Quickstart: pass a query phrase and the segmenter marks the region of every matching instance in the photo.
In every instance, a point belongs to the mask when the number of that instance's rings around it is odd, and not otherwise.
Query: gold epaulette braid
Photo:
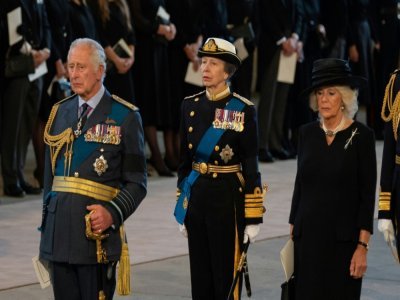
[[[60,152],[64,145],[66,145],[66,150],[64,154],[65,158],[64,163],[64,176],[69,176],[69,171],[71,162],[72,154],[72,149],[74,138],[74,136],[72,128],[68,128],[59,134],[57,135],[50,135],[52,125],[58,109],[59,105],[57,104],[53,106],[50,115],[45,127],[44,136],[44,141],[50,148],[52,172],[54,176],[56,161],[58,156]],[[65,169],[68,167],[68,170]]]
[[[381,113],[381,118],[386,122],[392,121],[394,138],[397,142],[397,132],[400,121],[400,92],[397,93],[393,101],[393,88],[396,77],[396,73],[393,73],[391,76],[389,81],[385,89],[385,93]]]

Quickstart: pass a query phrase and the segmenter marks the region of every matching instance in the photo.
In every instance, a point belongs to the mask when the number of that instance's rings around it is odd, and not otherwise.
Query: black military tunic
[[[398,102],[400,98],[400,69],[397,69],[392,75],[387,88],[383,103],[382,116],[385,122],[385,134],[381,173],[379,203],[379,219],[391,219],[395,228],[398,252],[400,255],[399,237],[400,239],[398,224],[400,224],[400,189],[398,188],[400,185],[400,151],[399,128],[398,126],[400,118],[399,109],[400,111],[400,105]]]
[[[193,163],[199,162],[195,154],[201,139],[209,127],[213,125],[213,121],[220,116],[228,123],[232,121],[233,111],[224,110],[228,102],[234,97],[244,102],[242,131],[227,129],[215,146],[208,160],[208,169],[203,171],[192,187],[185,222],[188,232],[192,290],[192,299],[226,299],[234,276],[234,267],[237,263],[238,256],[243,239],[245,225],[261,223],[264,209],[262,201],[263,197],[263,191],[257,163],[257,155],[258,151],[256,114],[254,105],[248,100],[230,92],[229,87],[210,101],[205,91],[185,99],[182,105],[181,138],[181,165],[178,171],[178,185],[192,170]],[[220,173],[219,171],[229,166],[233,167],[240,165],[242,172]],[[238,290],[234,298],[237,299]]]

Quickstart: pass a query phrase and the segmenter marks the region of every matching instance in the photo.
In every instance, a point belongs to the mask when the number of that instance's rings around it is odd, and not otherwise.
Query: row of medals
[[[97,142],[106,144],[110,144],[119,145],[121,141],[121,134],[120,130],[121,130],[120,126],[117,126],[105,124],[97,124],[97,125],[87,130],[87,131],[84,135],[85,141],[88,142]]]
[[[244,129],[244,117],[245,113],[243,112],[229,110],[221,109],[216,109],[215,111],[215,115],[213,123],[212,123],[214,128],[222,129],[226,129],[233,130],[238,132],[242,132]]]

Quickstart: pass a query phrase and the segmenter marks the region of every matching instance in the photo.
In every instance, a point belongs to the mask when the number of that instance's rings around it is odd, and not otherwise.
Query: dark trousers
[[[77,265],[62,263],[52,262],[50,266],[53,289],[55,300],[97,300],[100,288],[104,291],[105,296],[107,300],[112,300],[115,289],[116,283],[115,277],[116,263],[112,264],[92,265]],[[102,288],[99,284],[100,279],[102,283]],[[98,269],[98,268],[101,268],[101,276]]]
[[[193,187],[185,222],[188,232],[192,295],[192,300],[226,300],[234,277],[235,253],[236,247],[239,243],[237,237],[242,241],[243,233],[243,229],[236,230],[237,226],[243,228],[235,221],[241,217],[235,216],[235,196],[233,191],[235,191],[229,183],[219,179],[199,178]],[[238,191],[238,185],[235,190]]]
[[[38,115],[42,89],[42,79],[40,78],[30,83],[27,76],[10,79],[5,85],[6,87],[3,98],[1,120],[2,124],[1,143],[2,171],[4,186],[11,185],[17,185],[24,184],[24,178],[23,173],[28,145],[31,138],[34,124]]]
[[[260,98],[258,107],[259,141],[259,145],[260,149],[266,149],[281,150],[282,148],[283,132],[283,126],[287,101],[290,85],[285,83],[281,83],[277,81],[277,78],[280,55],[280,49],[277,49],[272,60],[269,64],[264,74],[261,84]]]

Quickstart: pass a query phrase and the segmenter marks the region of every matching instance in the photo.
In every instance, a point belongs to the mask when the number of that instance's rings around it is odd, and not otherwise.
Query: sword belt
[[[200,163],[197,163],[193,162],[192,165],[192,169],[199,172],[200,174],[221,173],[233,173],[240,172],[241,170],[241,166],[240,164],[225,166],[221,166],[209,164],[204,162]]]
[[[110,201],[118,195],[119,189],[115,188],[102,184],[86,179],[79,178],[73,177],[55,176],[53,182],[52,191],[73,193],[91,197],[103,201]]]

